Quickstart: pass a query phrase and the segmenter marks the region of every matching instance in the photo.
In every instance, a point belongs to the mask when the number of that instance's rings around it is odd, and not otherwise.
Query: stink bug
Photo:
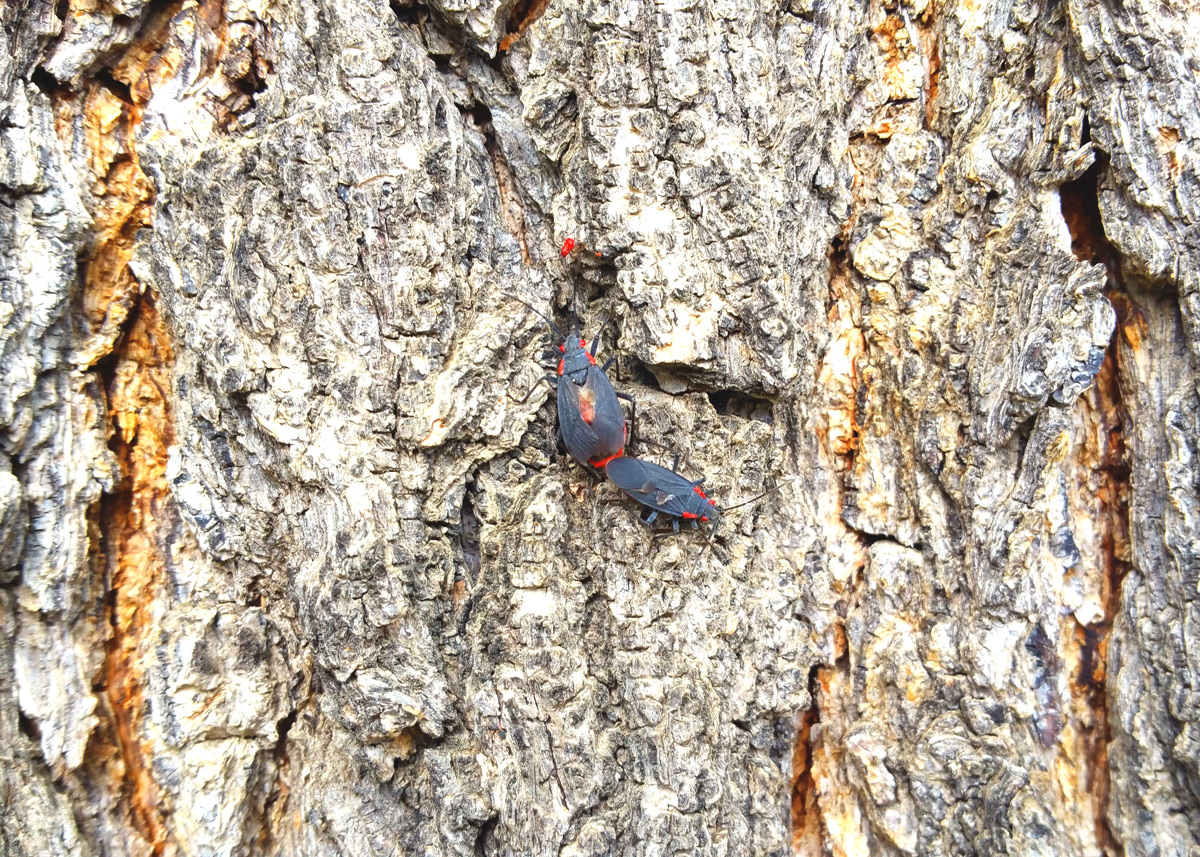
[[[677,453],[671,469],[632,457],[621,457],[608,462],[605,469],[608,477],[623,492],[652,511],[643,521],[651,526],[660,513],[670,517],[674,530],[678,533],[680,519],[690,521],[695,529],[699,522],[712,522],[714,533],[723,512],[754,502],[778,489],[773,488],[749,500],[727,507],[718,507],[713,500],[708,498],[701,487],[706,478],[692,481],[677,472],[679,457]]]
[[[602,366],[597,366],[595,355],[600,335],[598,331],[589,351],[575,324],[570,336],[565,336],[550,319],[515,295],[508,295],[539,315],[563,341],[558,347],[562,355],[558,363],[557,375],[548,375],[543,379],[555,386],[560,434],[569,454],[582,465],[601,469],[612,460],[622,455],[627,433],[619,398],[634,402],[633,397],[615,391],[605,373],[616,358],[611,358]]]

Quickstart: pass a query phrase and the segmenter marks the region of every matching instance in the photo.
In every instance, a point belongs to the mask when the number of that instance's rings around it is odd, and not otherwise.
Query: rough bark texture
[[[283,2],[25,0],[0,7],[0,734],[0,855],[322,855],[903,854],[1194,855],[1200,847],[1200,457],[1200,180],[1200,70],[1195,7],[1133,0],[770,3],[543,0]],[[634,455],[681,464],[726,505],[778,484],[778,492],[728,515],[709,548],[702,534],[650,532],[627,501],[556,452],[553,404],[538,380],[546,327],[517,297],[567,322],[574,308],[620,366],[615,386],[638,397]],[[555,251],[567,235],[587,245],[565,261]]]

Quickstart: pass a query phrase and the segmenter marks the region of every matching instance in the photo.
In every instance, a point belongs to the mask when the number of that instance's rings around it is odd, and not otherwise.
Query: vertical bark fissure
[[[288,803],[290,792],[288,785],[288,774],[291,764],[288,748],[288,739],[290,731],[295,724],[299,713],[299,704],[277,723],[277,739],[272,753],[276,772],[263,806],[262,823],[256,844],[259,854],[270,854],[275,852],[279,844],[275,831],[277,824],[283,818],[276,818],[277,814],[281,816]]]
[[[1095,499],[1098,509],[1094,522],[1100,532],[1099,600],[1104,615],[1097,621],[1084,623],[1072,613],[1063,620],[1075,627],[1062,635],[1068,663],[1078,667],[1069,684],[1088,768],[1076,779],[1095,807],[1095,839],[1109,855],[1123,852],[1107,820],[1110,780],[1107,749],[1111,735],[1106,687],[1108,648],[1114,620],[1120,608],[1121,581],[1129,568],[1129,496],[1131,471],[1126,457],[1125,428],[1129,418],[1121,383],[1119,339],[1129,321],[1129,299],[1123,280],[1120,256],[1106,237],[1099,207],[1098,188],[1099,175],[1107,166],[1101,154],[1084,175],[1060,188],[1061,210],[1072,239],[1072,250],[1079,260],[1104,265],[1108,272],[1105,293],[1116,313],[1117,323],[1094,383],[1076,405],[1077,418],[1099,430],[1076,450],[1076,466],[1091,473],[1098,484]],[[1087,142],[1086,117],[1083,131]]]
[[[490,159],[500,199],[501,213],[508,228],[520,246],[523,260],[527,265],[533,262],[527,242],[524,207],[512,172],[496,138],[496,133],[489,108],[481,102],[471,113],[464,112],[464,120],[469,116],[474,119],[475,125],[484,138],[484,145]]]
[[[812,705],[798,715],[797,738],[794,747],[792,763],[791,819],[792,827],[792,854],[797,856],[808,855],[815,856],[824,853],[824,846],[817,787],[814,777],[812,751],[812,728],[820,719],[818,695],[817,666],[810,670],[808,687]]]
[[[120,465],[121,481],[116,491],[103,499],[100,523],[108,573],[110,634],[105,657],[105,694],[122,765],[123,796],[135,828],[151,846],[155,854],[162,854],[169,840],[166,810],[150,770],[149,742],[143,738],[142,724],[146,714],[142,662],[156,632],[154,604],[162,599],[166,561],[163,540],[169,527],[169,487],[164,475],[168,448],[173,438],[165,387],[169,382],[171,351],[165,328],[151,297],[142,295],[104,377],[112,432],[110,443]]]
[[[92,235],[79,262],[78,362],[97,370],[106,406],[108,441],[120,469],[117,488],[101,497],[95,520],[97,565],[105,568],[107,637],[99,688],[108,725],[94,733],[84,775],[97,783],[112,782],[114,795],[134,830],[158,856],[170,847],[169,811],[152,773],[152,742],[143,731],[146,712],[144,660],[159,632],[155,612],[164,595],[167,541],[175,523],[165,471],[168,448],[174,439],[170,409],[173,348],[154,294],[141,286],[129,267],[139,231],[151,225],[155,188],[140,166],[136,140],[142,107],[150,92],[147,77],[161,73],[157,66],[172,20],[182,3],[152,3],[144,12],[137,37],[88,80],[77,94],[60,85],[52,92],[60,135],[69,136],[77,123],[82,128],[88,166],[93,180]]]
[[[485,68],[496,76],[490,83],[503,82],[504,87],[511,85],[500,55],[490,58],[469,40],[467,33],[444,21],[422,1],[404,2],[392,0],[390,7],[402,27],[414,30],[439,74],[446,78],[455,77],[459,87],[466,83],[467,101],[457,103],[464,124],[475,129],[480,135],[490,162],[499,198],[499,209],[505,224],[520,246],[523,261],[527,266],[546,258],[540,251],[530,252],[526,206],[522,196],[521,177],[509,163],[492,117],[492,108],[487,85],[480,85],[480,69]],[[548,0],[521,0],[510,14],[510,32],[498,44],[503,53],[547,9]]]
[[[859,440],[858,414],[864,390],[860,363],[866,352],[859,306],[843,235],[835,239],[829,253],[829,299],[826,311],[831,340],[818,371],[817,387],[823,394],[823,415],[815,429],[828,477],[821,521],[829,544],[837,546],[830,560],[834,577],[841,583],[840,602],[845,606],[854,603],[866,560],[866,548],[870,535],[848,524],[844,512],[849,476],[853,471]],[[829,678],[832,673],[850,674],[843,612],[830,630],[831,638],[826,641],[826,662],[811,668],[809,686],[811,707],[799,714],[793,759],[791,820],[793,855],[814,855],[823,853],[825,841],[821,795],[830,793],[831,785],[820,781],[835,773],[817,763],[817,734],[821,728],[821,713],[829,702],[835,711],[842,707],[838,700],[826,698],[849,685]],[[838,757],[827,744],[821,754],[826,764]],[[834,737],[826,734],[826,744]]]

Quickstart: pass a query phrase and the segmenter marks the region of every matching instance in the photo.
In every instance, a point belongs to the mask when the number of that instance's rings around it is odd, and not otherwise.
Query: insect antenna
[[[580,333],[582,326],[578,308],[578,295],[573,282],[571,284],[571,297],[572,311],[575,333],[582,338],[582,333]]]
[[[765,497],[778,491],[784,486],[782,482],[756,496],[733,505],[720,507],[713,507],[708,536],[696,560],[697,565],[702,558],[704,551],[711,547],[716,556],[718,543],[714,539],[723,521],[724,512],[757,502]],[[728,563],[727,558],[721,561]]]
[[[517,301],[540,317],[547,323],[557,336],[564,340],[567,338],[564,335],[553,321],[543,313],[521,298],[513,294],[506,292],[501,292],[502,295]]]
[[[782,482],[756,496],[733,505],[721,507],[718,507],[721,513],[754,503],[769,495],[778,491],[784,486]]]

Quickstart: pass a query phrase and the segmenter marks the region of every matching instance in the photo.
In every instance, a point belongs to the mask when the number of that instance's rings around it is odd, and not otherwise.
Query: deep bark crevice
[[[145,293],[128,268],[138,232],[151,224],[155,189],[138,164],[136,132],[142,116],[138,103],[150,94],[142,79],[166,44],[169,24],[183,4],[154,2],[142,15],[138,36],[94,71],[77,97],[62,85],[54,89],[60,114],[80,114],[91,150],[96,208],[93,237],[79,258],[75,323],[87,344],[84,359],[94,367],[107,410],[108,444],[120,468],[117,487],[101,496],[93,522],[95,564],[104,570],[107,637],[98,693],[104,698],[97,711],[108,720],[93,733],[85,760],[84,778],[96,783],[117,780],[113,791],[130,824],[157,856],[170,847],[169,812],[153,776],[141,725],[145,712],[143,659],[152,629],[149,607],[158,598],[165,565],[164,540],[170,527],[169,490],[163,475],[167,448],[173,441],[169,398],[172,346],[153,293]]]
[[[1091,793],[1096,807],[1095,830],[1098,843],[1110,854],[1123,853],[1107,817],[1110,783],[1108,748],[1111,738],[1107,686],[1107,657],[1112,624],[1120,608],[1121,583],[1129,569],[1129,552],[1131,471],[1124,437],[1130,419],[1122,388],[1119,340],[1130,321],[1130,298],[1124,280],[1121,256],[1106,236],[1099,201],[1099,180],[1109,163],[1106,154],[1097,151],[1095,161],[1081,177],[1060,187],[1061,210],[1072,239],[1072,251],[1079,260],[1105,266],[1107,274],[1104,292],[1116,312],[1117,323],[1091,389],[1085,393],[1079,405],[1092,411],[1101,433],[1100,448],[1089,452],[1086,465],[1096,468],[1100,484],[1097,521],[1101,527],[1102,573],[1100,598],[1104,616],[1100,622],[1087,625],[1074,621],[1075,632],[1062,642],[1075,648],[1079,667],[1068,684],[1079,705],[1093,714],[1093,719],[1079,718],[1078,726],[1088,757],[1090,780],[1080,782]],[[1082,144],[1090,141],[1089,121],[1085,114],[1082,132]]]
[[[460,108],[465,120],[474,126],[482,135],[485,149],[490,159],[500,199],[501,214],[509,230],[520,246],[523,260],[527,266],[533,262],[527,241],[527,231],[523,200],[515,178],[498,142],[490,108],[478,100],[473,108]]]
[[[163,806],[139,730],[145,707],[141,656],[150,633],[149,606],[157,597],[164,565],[160,528],[168,522],[157,520],[169,491],[162,470],[173,434],[168,422],[156,421],[155,416],[170,415],[161,380],[148,377],[157,367],[148,364],[146,347],[153,353],[164,346],[170,354],[164,327],[150,296],[145,294],[128,317],[121,339],[100,368],[109,408],[110,429],[109,444],[120,466],[120,481],[115,490],[102,496],[98,525],[108,584],[107,608],[109,633],[104,662],[103,690],[122,769],[121,797],[135,828],[159,856],[168,845],[167,809]],[[157,398],[156,409],[146,408],[146,397]]]
[[[69,87],[61,83],[42,67],[40,66],[33,70],[30,76],[30,82],[36,86],[41,93],[49,98],[52,103],[62,101],[69,97],[70,92]]]
[[[495,833],[499,820],[499,815],[493,815],[479,827],[474,844],[474,854],[478,857],[485,857],[488,853],[489,843],[493,841]]]
[[[470,497],[470,488],[471,476],[468,476],[468,486],[464,493],[463,501],[460,514],[459,535],[462,556],[465,567],[470,577],[469,585],[472,589],[478,581],[481,567],[480,542],[480,524]]]
[[[818,855],[824,853],[824,847],[821,814],[817,785],[813,776],[812,763],[812,727],[820,721],[818,701],[818,674],[820,667],[814,665],[809,671],[808,690],[811,701],[810,707],[799,714],[793,751],[791,801],[792,853],[796,855]]]
[[[18,711],[18,731],[23,735],[35,742],[41,741],[41,732],[36,722],[22,711]]]
[[[753,419],[769,424],[774,422],[774,403],[768,399],[751,395],[738,390],[721,389],[708,392],[708,398],[714,409],[718,414],[735,416],[745,419]]]
[[[507,30],[507,35],[499,42],[500,51],[508,51],[511,47],[524,33],[528,28],[542,16],[548,7],[550,0],[517,0],[510,14]]]

